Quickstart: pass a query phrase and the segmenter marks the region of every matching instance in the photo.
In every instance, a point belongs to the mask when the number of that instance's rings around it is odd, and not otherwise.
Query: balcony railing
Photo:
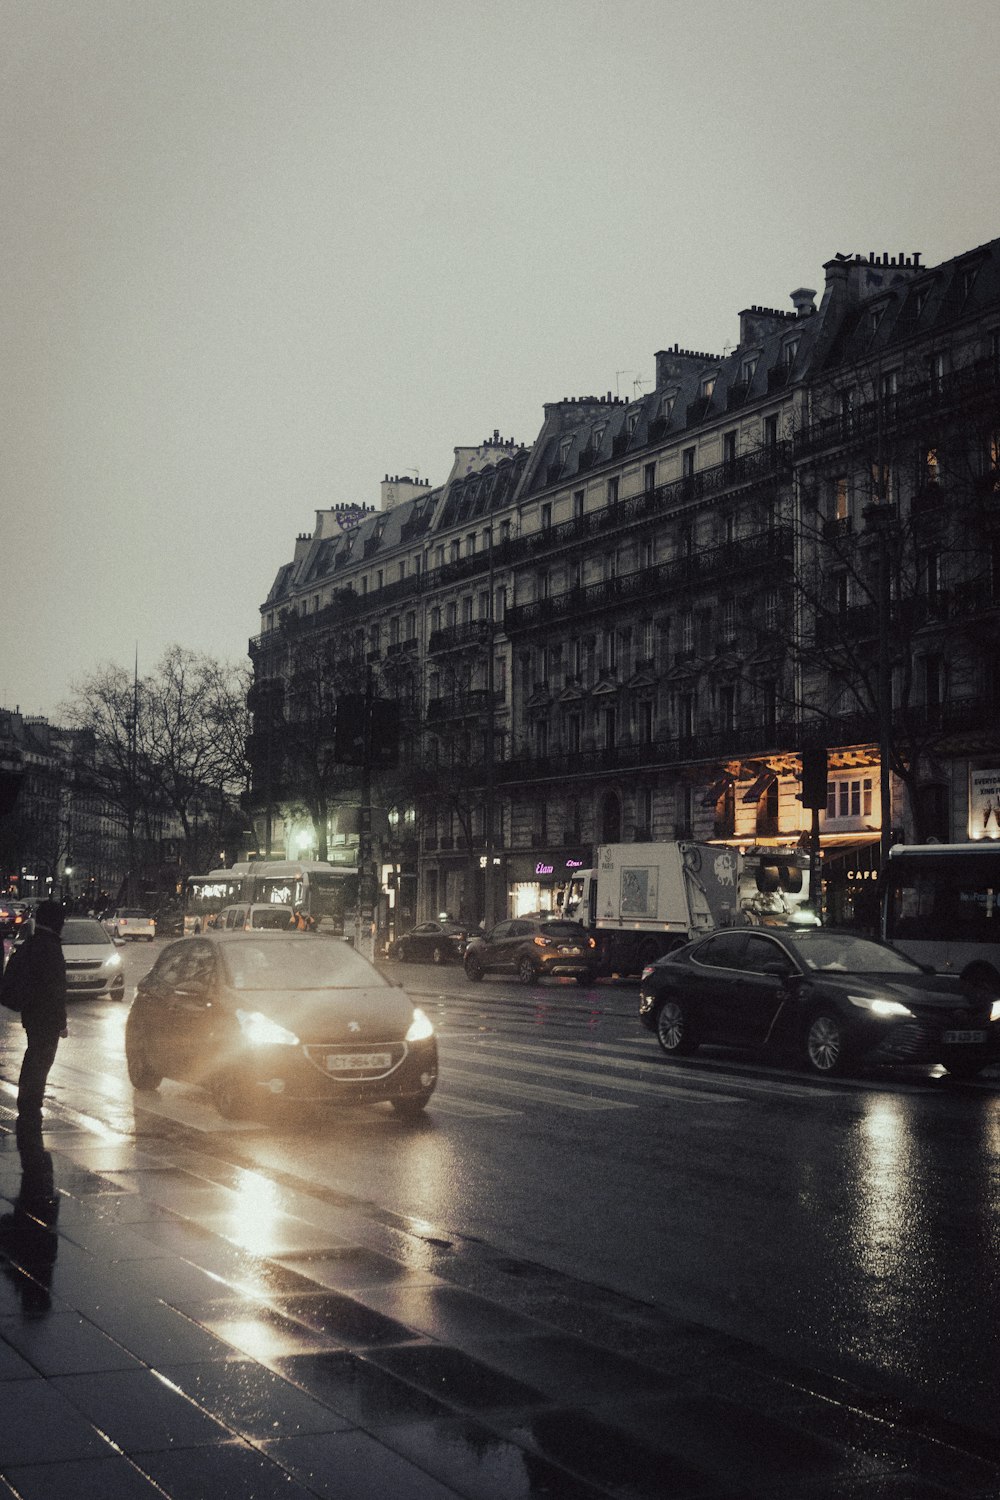
[[[929,626],[962,621],[1000,609],[1000,586],[991,579],[985,578],[926,593],[916,594],[893,602],[890,613],[890,631],[895,635],[905,635]],[[853,643],[867,639],[876,639],[878,632],[878,606],[874,601],[837,613],[816,617],[814,637],[816,645],[825,648],[849,641]]]
[[[987,397],[1000,386],[1000,367],[994,359],[986,358],[942,376],[910,382],[891,396],[860,403],[850,411],[818,419],[808,424],[794,439],[794,451],[798,459],[831,447],[856,445],[870,439],[905,429],[933,415],[940,415],[957,406],[963,406],[976,397]]]
[[[457,623],[431,632],[428,648],[430,653],[434,653],[458,649],[472,645],[484,644],[489,640],[491,629],[491,622],[484,620]]]
[[[525,604],[507,606],[505,622],[508,635],[632,601],[648,600],[662,594],[705,585],[730,577],[744,577],[754,569],[788,564],[794,551],[792,528],[776,527],[751,537],[696,552],[633,573],[622,575]]]
[[[471,689],[460,695],[432,698],[427,703],[427,718],[430,723],[465,717],[480,717],[488,711],[490,703],[490,694],[488,689]],[[504,704],[504,694],[502,690],[495,690],[493,694],[494,707]]]
[[[641,768],[649,768],[784,750],[795,750],[799,743],[799,730],[792,721],[742,722],[730,729],[683,736],[641,744],[623,745],[590,750],[562,751],[541,757],[522,757],[497,768],[497,779],[505,783],[527,782]]]

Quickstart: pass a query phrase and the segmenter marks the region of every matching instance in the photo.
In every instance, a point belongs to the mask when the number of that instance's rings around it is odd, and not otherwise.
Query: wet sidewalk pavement
[[[54,1106],[45,1117],[59,1200],[57,1221],[0,1228],[0,1495],[30,1500],[121,1500],[164,1494],[177,1500],[266,1500],[304,1496],[409,1500],[623,1497],[681,1500],[889,1500],[1000,1495],[1000,1441],[915,1415],[887,1398],[864,1398],[839,1380],[793,1369],[750,1346],[484,1245],[287,1178],[279,1184],[240,1165],[238,1137],[206,1154],[196,1132],[151,1118],[149,1136],[124,1137]],[[0,1104],[0,1193],[11,1206],[21,1179],[11,1108]]]

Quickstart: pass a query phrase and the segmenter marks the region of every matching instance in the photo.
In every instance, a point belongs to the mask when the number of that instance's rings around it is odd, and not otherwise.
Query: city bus
[[[262,861],[250,863],[250,892],[246,899],[259,903],[290,905],[309,913],[323,930],[343,935],[347,916],[353,917],[358,900],[358,871],[356,866],[307,861]]]
[[[882,933],[886,940],[918,962],[941,972],[957,974],[1000,994],[1000,842],[986,841],[962,844],[897,845],[890,848],[887,872],[882,875]]]
[[[221,868],[201,874],[189,875],[185,883],[184,934],[189,935],[206,930],[224,907],[246,899],[249,886],[249,865],[243,864],[228,868]]]
[[[242,902],[277,904],[300,908],[311,915],[323,930],[343,935],[346,915],[353,915],[358,899],[357,867],[309,861],[255,861],[187,877],[184,930],[187,935],[205,930],[224,907]]]

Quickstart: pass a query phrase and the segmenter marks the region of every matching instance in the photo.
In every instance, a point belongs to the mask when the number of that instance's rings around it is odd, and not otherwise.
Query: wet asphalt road
[[[605,984],[586,990],[558,981],[529,989],[495,980],[471,986],[460,970],[396,964],[385,971],[408,987],[439,1027],[441,1084],[423,1122],[405,1127],[384,1106],[318,1123],[284,1116],[236,1127],[241,1158],[290,1190],[303,1184],[356,1203],[375,1220],[407,1220],[431,1243],[472,1254],[478,1245],[518,1260],[528,1274],[562,1273],[580,1286],[582,1308],[598,1287],[758,1350],[762,1367],[775,1360],[904,1404],[908,1423],[946,1422],[991,1437],[1000,1405],[1000,1371],[996,1343],[1000,1308],[1000,1078],[959,1085],[924,1068],[830,1083],[712,1049],[684,1062],[666,1060],[635,1019],[636,986]],[[51,1079],[58,1102],[120,1129],[136,1108],[125,1074],[122,1041],[126,1007],[80,1001]],[[167,1081],[148,1109],[199,1134],[203,1151],[234,1137],[198,1090]],[[160,950],[159,944],[125,949],[129,991]]]

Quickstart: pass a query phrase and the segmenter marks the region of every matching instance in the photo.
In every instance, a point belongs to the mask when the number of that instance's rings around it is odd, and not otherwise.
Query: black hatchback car
[[[472,939],[465,952],[464,967],[468,978],[479,982],[487,972],[511,973],[526,985],[545,977],[571,977],[581,984],[593,984],[597,966],[596,943],[577,922],[523,917],[501,921],[485,936]]]
[[[363,1104],[388,1101],[401,1116],[416,1116],[427,1104],[437,1083],[437,1045],[432,1024],[400,987],[391,983],[349,945],[330,936],[266,931],[221,933],[183,939],[169,945],[140,983],[126,1022],[125,1047],[130,1081],[139,1090],[155,1089],[164,1077],[192,1081],[209,1088],[221,1114],[236,1119],[252,1113],[254,1103],[272,1096],[321,1105]]]
[[[954,1077],[969,1078],[1000,1059],[1000,999],[953,977],[927,972],[890,946],[849,933],[818,929],[792,935],[731,928],[690,944],[645,968],[640,985],[640,1021],[655,1033],[663,1050],[673,1057],[692,1053],[703,1042],[798,1054],[807,1068],[821,1075],[836,1075],[860,1064],[941,1063]]]

